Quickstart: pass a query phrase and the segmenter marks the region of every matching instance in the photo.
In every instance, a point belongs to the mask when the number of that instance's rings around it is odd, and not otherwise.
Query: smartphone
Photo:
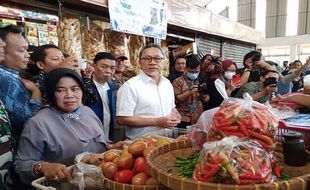
[[[85,70],[87,67],[87,60],[85,59],[81,59],[79,63],[79,67],[83,70]]]
[[[233,75],[231,82],[232,80],[232,84],[236,84],[240,83],[240,75],[236,74],[237,75]]]

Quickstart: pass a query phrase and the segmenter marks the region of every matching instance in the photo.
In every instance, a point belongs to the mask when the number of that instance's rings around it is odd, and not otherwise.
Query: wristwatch
[[[243,71],[246,72],[251,72],[251,70],[247,68]]]
[[[42,165],[45,163],[48,163],[43,161],[42,161],[40,162],[39,162],[33,166],[33,174],[36,176],[40,176],[42,174],[41,169],[42,169]]]

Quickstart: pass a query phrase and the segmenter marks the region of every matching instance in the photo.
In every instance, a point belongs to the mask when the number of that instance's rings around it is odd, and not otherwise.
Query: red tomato
[[[121,183],[127,183],[127,184],[131,183],[131,181],[134,175],[133,171],[129,170],[123,170],[116,172],[114,176],[114,181]]]
[[[146,163],[146,159],[143,157],[139,157],[135,160],[134,167],[134,168],[137,172],[138,173],[142,172],[146,172],[147,168]]]

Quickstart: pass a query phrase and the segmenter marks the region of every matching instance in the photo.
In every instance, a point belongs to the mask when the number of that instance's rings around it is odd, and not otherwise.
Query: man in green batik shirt
[[[9,179],[9,175],[8,173],[11,168],[13,159],[13,149],[14,143],[12,136],[11,127],[9,119],[8,114],[1,100],[0,101],[0,189],[11,189],[7,186]],[[4,59],[4,49],[6,45],[0,38],[0,61],[1,63]],[[3,28],[9,26],[1,22],[0,23],[0,28]]]
[[[1,162],[0,167],[0,189],[7,189],[6,184],[7,186],[8,176],[8,172],[10,169],[12,164],[13,158],[13,141],[11,132],[11,128],[8,115],[6,110],[2,102],[0,100],[0,158]]]

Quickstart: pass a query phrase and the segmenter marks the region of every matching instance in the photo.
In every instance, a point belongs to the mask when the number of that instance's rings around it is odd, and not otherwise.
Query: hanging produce
[[[82,56],[81,34],[81,25],[79,19],[67,17],[63,17],[59,22],[58,34],[59,42],[59,47],[63,52],[68,54],[70,55],[74,54],[79,60]]]
[[[105,42],[105,38],[104,31],[99,25],[92,23],[90,26],[90,28],[88,30],[85,26],[84,31],[84,42],[83,46],[84,52],[88,62],[93,64],[93,60],[95,56],[98,52],[104,52],[106,51]]]

